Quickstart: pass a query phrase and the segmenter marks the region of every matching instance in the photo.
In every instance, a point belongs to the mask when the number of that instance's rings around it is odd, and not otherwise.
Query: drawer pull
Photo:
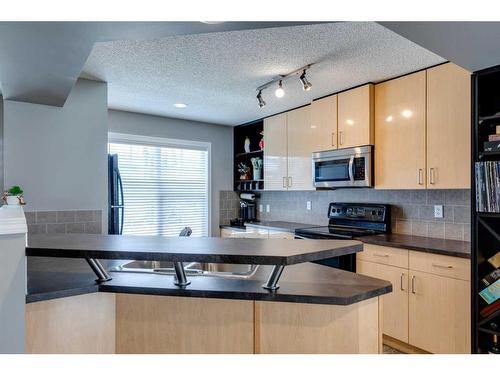
[[[414,276],[412,276],[411,288],[411,292],[414,294],[416,294],[415,287],[415,281],[416,277]]]
[[[404,291],[405,290],[403,284],[404,275],[406,274],[402,273],[400,277],[400,287],[401,291]]]
[[[387,258],[390,256],[387,254],[383,254],[373,253],[373,256]]]
[[[452,269],[453,267],[454,266],[448,265],[447,266],[438,264],[432,263],[432,266],[437,268],[446,269]]]

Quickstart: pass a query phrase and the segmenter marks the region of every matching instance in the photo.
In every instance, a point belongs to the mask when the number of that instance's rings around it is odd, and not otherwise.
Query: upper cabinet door
[[[425,130],[426,78],[426,72],[423,71],[375,85],[375,188],[382,189],[423,189],[426,185],[425,173],[426,167],[425,157],[426,151],[425,143],[426,139]]]
[[[337,147],[337,95],[333,95],[322,99],[316,100],[311,103],[311,123],[310,130],[312,134],[314,134],[316,141],[315,151],[320,151],[336,149]]]
[[[338,148],[344,148],[374,144],[374,129],[373,122],[374,117],[373,94],[374,88],[372,84],[369,84],[350,90],[338,94]]]
[[[470,188],[470,148],[471,142],[470,138],[471,132],[471,76],[469,72],[451,63],[447,63],[427,70],[427,164],[428,172],[427,176],[428,188],[448,189],[461,188]]]
[[[265,190],[286,190],[287,172],[287,115],[284,113],[264,119],[264,140],[265,144],[264,153],[264,186]]]
[[[288,190],[314,190],[312,179],[312,152],[316,150],[316,137],[314,132],[311,132],[310,113],[310,106],[306,106],[295,110],[289,111],[287,115],[288,147],[288,177],[287,182]]]

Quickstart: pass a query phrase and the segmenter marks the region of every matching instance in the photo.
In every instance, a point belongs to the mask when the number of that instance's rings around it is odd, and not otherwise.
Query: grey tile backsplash
[[[327,225],[327,209],[330,202],[386,203],[392,205],[392,232],[403,234],[470,241],[470,190],[386,190],[364,189],[337,189],[339,190],[318,191],[261,192],[257,203],[263,205],[264,212],[258,212],[258,217],[262,220],[281,220],[311,224]],[[238,194],[231,191],[221,191],[220,202],[220,224],[229,224],[229,219],[238,216]],[[443,205],[443,218],[434,218],[434,205]],[[306,201],[311,201],[311,210],[306,209]],[[270,204],[270,213],[265,213],[265,207]]]
[[[37,211],[25,212],[28,228],[28,233],[77,233],[102,234],[102,210],[66,210],[64,211]]]

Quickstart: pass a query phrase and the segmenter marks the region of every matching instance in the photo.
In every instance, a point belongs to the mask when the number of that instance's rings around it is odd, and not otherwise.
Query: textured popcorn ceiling
[[[96,43],[84,67],[82,77],[91,77],[108,82],[109,108],[230,125],[237,125],[308,103],[313,99],[367,82],[376,82],[443,62],[442,58],[373,22],[348,22],[300,26],[179,36],[147,41],[119,41]],[[291,79],[284,84],[286,95],[279,100],[274,95],[274,87],[262,92],[267,105],[262,110],[257,105],[255,88],[281,74],[285,74],[312,62],[320,62],[308,71],[308,78],[314,86],[309,92],[303,92],[298,79]],[[189,107],[182,109],[174,108],[173,103],[186,103]]]

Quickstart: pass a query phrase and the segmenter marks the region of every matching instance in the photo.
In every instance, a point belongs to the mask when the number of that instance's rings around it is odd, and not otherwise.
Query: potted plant
[[[13,186],[3,194],[3,200],[5,204],[10,205],[20,205],[25,204],[24,202],[23,195],[23,191],[20,186]]]

